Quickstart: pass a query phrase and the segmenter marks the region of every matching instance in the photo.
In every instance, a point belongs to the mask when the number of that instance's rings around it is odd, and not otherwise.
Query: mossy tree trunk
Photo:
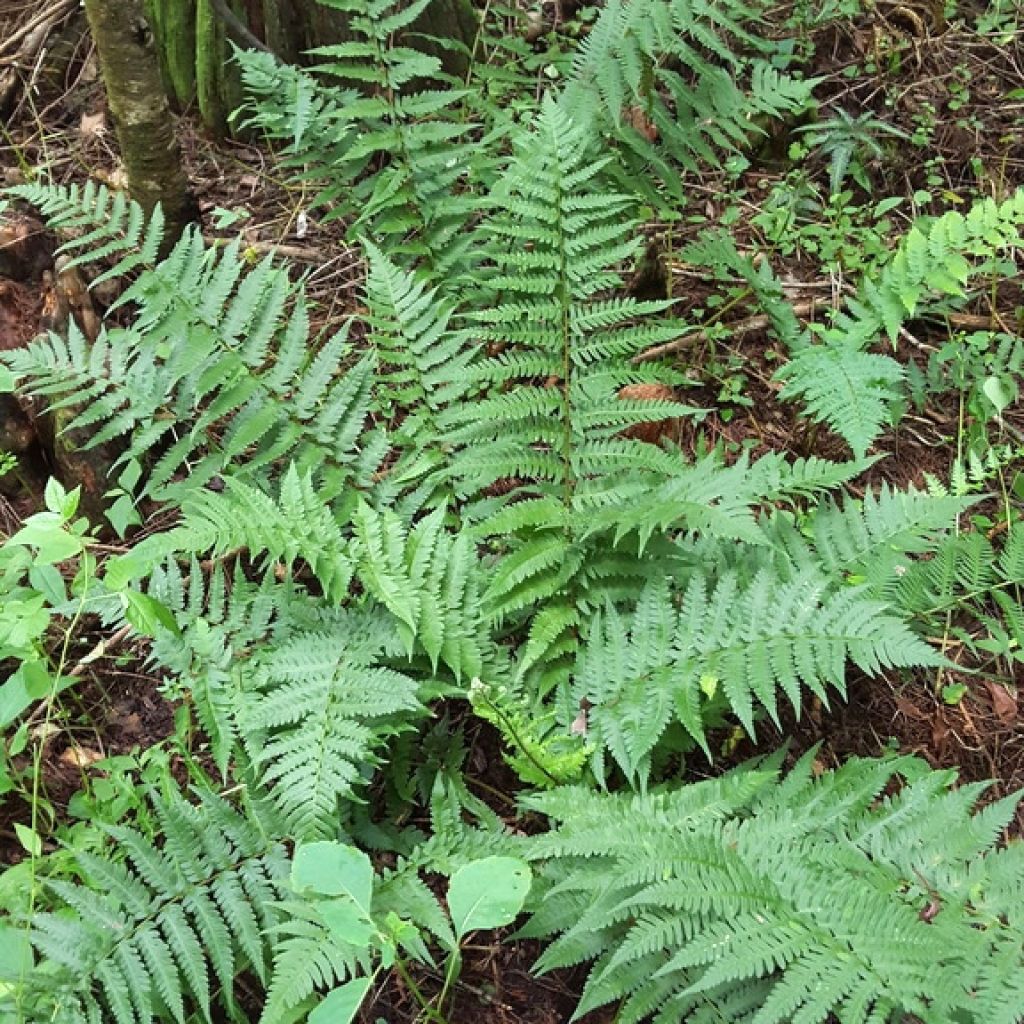
[[[472,51],[480,21],[470,0],[433,0],[404,34],[404,44],[437,56],[441,61],[445,71],[458,77],[463,77],[468,69],[469,61],[468,53]],[[290,16],[292,24],[300,26],[306,48],[342,42],[349,40],[348,13],[322,6],[315,0],[264,0],[264,5],[279,9],[284,17]],[[453,41],[462,45],[466,53],[433,42],[427,37]]]
[[[301,64],[306,50],[349,40],[348,13],[310,0],[144,0],[156,33],[167,90],[179,109],[196,99],[205,125],[219,138],[227,131],[227,116],[240,100],[238,71],[230,62],[230,41],[244,48],[261,44],[286,62]],[[466,74],[479,23],[471,0],[434,0],[404,35],[406,44],[436,55],[447,73],[460,78]],[[461,50],[439,45],[427,37],[452,40],[461,45]]]
[[[173,244],[187,224],[197,219],[198,209],[189,189],[161,76],[159,61],[154,44],[154,34],[144,12],[141,0],[85,0],[85,10],[99,57],[104,82],[132,197],[149,213],[159,202],[163,209],[166,226],[165,244]]]

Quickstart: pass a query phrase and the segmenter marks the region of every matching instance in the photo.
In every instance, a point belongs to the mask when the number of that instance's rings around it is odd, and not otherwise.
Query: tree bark
[[[151,27],[144,14],[141,0],[85,0],[85,8],[99,57],[104,81],[132,197],[149,213],[160,202],[166,223],[165,247],[173,245],[187,224],[198,219],[198,209],[189,189],[162,80]]]

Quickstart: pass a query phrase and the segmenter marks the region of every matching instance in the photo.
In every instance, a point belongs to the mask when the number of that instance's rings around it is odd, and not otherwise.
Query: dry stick
[[[127,624],[120,628],[108,639],[102,639],[85,655],[75,664],[67,674],[70,678],[77,678],[84,674],[89,665],[100,658],[110,649],[117,645],[132,632],[132,626]],[[36,708],[26,721],[25,725],[28,729],[35,723],[52,701],[52,695],[45,698]]]
[[[25,91],[31,91],[39,72],[40,66],[47,52],[45,45],[51,31],[69,12],[64,11],[51,15],[46,19],[37,23],[25,40],[23,46],[11,58],[4,58],[4,62],[11,64],[0,78],[0,114],[7,113],[9,108],[13,103],[14,94],[22,83],[19,71],[22,65],[28,65],[31,61],[32,71]]]
[[[674,353],[709,340],[708,332],[700,331],[667,343],[656,346],[635,355],[631,361],[634,365],[651,361],[664,355]],[[734,337],[757,332],[770,327],[772,322],[768,315],[760,314],[729,324],[715,326],[724,326]],[[791,309],[796,317],[807,317],[812,315],[820,301],[811,299],[794,305]]]
[[[45,9],[20,28],[12,33],[0,43],[0,54],[9,52],[24,38],[30,35],[38,27],[52,20],[54,24],[78,6],[78,0],[62,0],[55,9],[51,8]],[[47,24],[47,32],[53,25]]]

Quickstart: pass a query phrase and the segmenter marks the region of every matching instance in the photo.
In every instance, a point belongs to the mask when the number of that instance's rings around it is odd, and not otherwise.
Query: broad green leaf
[[[1017,387],[1015,382],[1012,378],[992,375],[986,378],[982,385],[982,392],[995,409],[997,415],[1001,415],[1004,410],[1017,399]]]
[[[180,635],[180,630],[174,617],[168,608],[160,602],[149,596],[133,590],[126,590],[121,596],[124,603],[126,619],[136,631],[146,636],[155,637],[162,628],[176,635]]]
[[[294,889],[300,893],[311,891],[319,894],[350,897],[359,908],[368,914],[370,905],[373,883],[373,868],[368,856],[358,849],[333,841],[320,841],[302,845],[296,850],[292,866],[291,879]]]
[[[366,977],[353,980],[331,991],[324,999],[309,1015],[308,1020],[309,1024],[349,1024],[354,1018],[371,984],[371,978]]]
[[[517,858],[494,856],[471,862],[455,873],[450,882],[447,899],[449,911],[456,934],[460,940],[469,932],[480,929],[491,929],[510,924],[522,909],[531,884],[530,867]]]
[[[42,855],[42,840],[38,833],[28,826],[19,822],[15,822],[13,826],[16,835],[19,841],[26,851],[36,858]]]
[[[316,908],[322,919],[334,938],[360,948],[367,948],[376,934],[376,930],[364,911],[350,898],[345,897],[332,900],[317,901]]]

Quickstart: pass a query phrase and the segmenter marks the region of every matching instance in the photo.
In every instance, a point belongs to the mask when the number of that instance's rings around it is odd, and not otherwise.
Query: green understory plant
[[[561,789],[527,801],[554,821],[555,828],[527,844],[545,894],[522,936],[555,938],[538,962],[541,970],[593,962],[575,1018],[607,1003],[618,1003],[617,1021],[706,1024],[787,1024],[792,1021],[896,1024],[912,1017],[927,1024],[1017,1024],[1024,995],[1019,968],[1024,927],[1018,900],[1024,845],[995,846],[1020,797],[1007,798],[971,812],[985,788],[974,784],[953,788],[954,772],[933,772],[914,758],[851,761],[836,771],[819,772],[812,750],[782,777],[779,756],[745,766],[718,779],[642,795]]]

